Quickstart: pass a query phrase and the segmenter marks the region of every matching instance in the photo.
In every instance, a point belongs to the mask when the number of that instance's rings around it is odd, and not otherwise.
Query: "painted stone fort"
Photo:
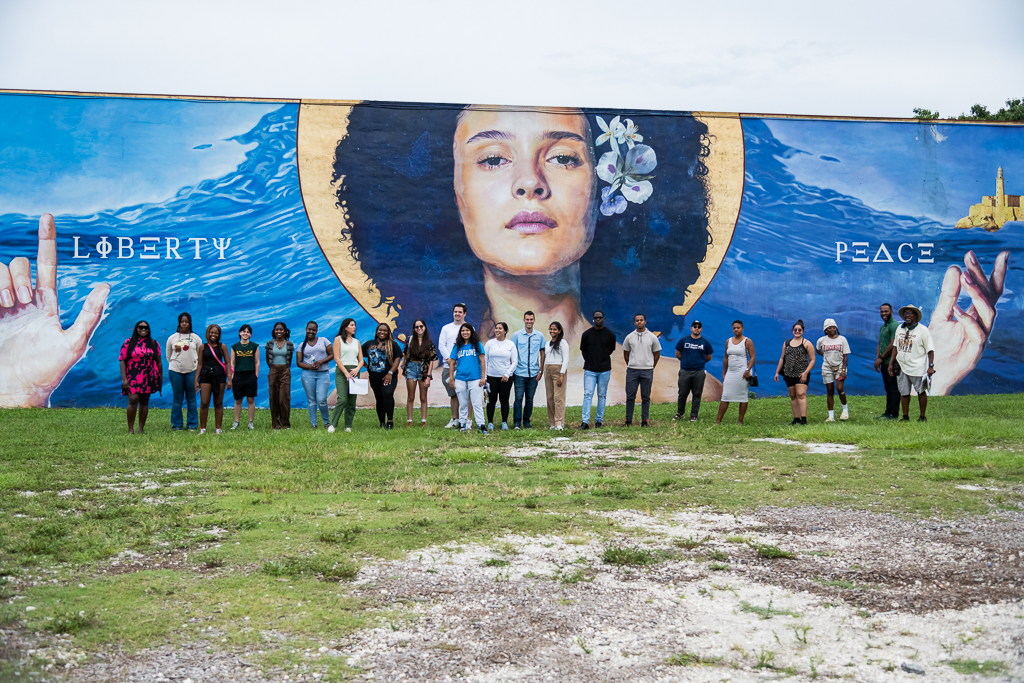
[[[1006,195],[1004,189],[1003,170],[1000,166],[997,173],[996,186],[996,194],[992,196],[983,196],[982,202],[971,206],[968,215],[956,223],[955,228],[967,228],[980,227],[990,232],[998,231],[1007,221],[1018,221],[1024,219],[1024,211],[1022,211],[1020,195]]]

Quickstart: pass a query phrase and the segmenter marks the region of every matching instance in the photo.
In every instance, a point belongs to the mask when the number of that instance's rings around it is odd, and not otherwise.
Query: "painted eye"
[[[579,157],[572,154],[557,154],[549,158],[550,162],[556,165],[571,168],[575,168],[581,165]]]
[[[508,163],[506,159],[497,155],[491,155],[479,161],[478,164],[488,169],[497,168]]]

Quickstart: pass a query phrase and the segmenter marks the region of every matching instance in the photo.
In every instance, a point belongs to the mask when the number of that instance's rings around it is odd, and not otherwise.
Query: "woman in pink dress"
[[[138,412],[139,424],[138,434],[142,434],[148,415],[150,395],[161,390],[162,382],[162,359],[160,346],[151,336],[151,326],[145,321],[140,321],[135,324],[132,336],[123,343],[119,356],[122,385],[122,395],[130,397],[127,411],[128,433],[134,434],[135,417]]]

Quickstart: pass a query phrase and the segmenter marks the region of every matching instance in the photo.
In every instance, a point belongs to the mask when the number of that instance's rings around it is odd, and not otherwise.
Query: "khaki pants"
[[[548,423],[549,427],[564,427],[565,402],[567,379],[562,382],[562,387],[557,385],[560,374],[561,364],[545,364],[544,373],[547,407]]]

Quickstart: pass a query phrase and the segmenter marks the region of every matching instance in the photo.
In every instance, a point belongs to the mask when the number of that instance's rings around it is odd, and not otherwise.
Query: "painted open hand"
[[[8,267],[0,262],[0,407],[47,407],[52,392],[84,354],[90,337],[100,321],[110,289],[108,284],[97,285],[88,296],[74,324],[67,330],[62,329],[56,287],[57,255],[55,225],[51,214],[42,214],[39,223],[35,289],[32,284],[30,260],[23,257],[14,258]]]
[[[946,395],[968,374],[974,369],[983,354],[986,342],[993,328],[996,311],[995,305],[1003,291],[1009,255],[1008,251],[1001,252],[996,258],[990,277],[986,275],[973,251],[968,251],[964,258],[965,268],[962,272],[958,266],[950,266],[945,274],[936,308],[928,325],[935,350],[934,357],[935,369],[931,394]],[[972,303],[965,311],[956,304],[962,290],[971,298]]]

